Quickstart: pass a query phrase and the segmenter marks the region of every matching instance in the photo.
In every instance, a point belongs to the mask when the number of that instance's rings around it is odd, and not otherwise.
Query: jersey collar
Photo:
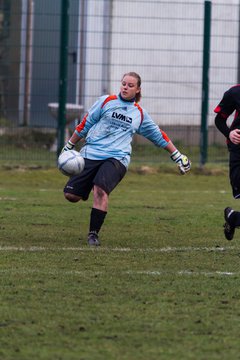
[[[120,95],[118,95],[120,99],[124,102],[131,102],[131,103],[135,102],[135,97],[129,100],[123,99],[120,93],[118,94]]]

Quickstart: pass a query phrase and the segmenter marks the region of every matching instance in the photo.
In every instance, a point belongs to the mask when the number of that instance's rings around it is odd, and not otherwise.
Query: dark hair
[[[125,73],[122,78],[122,79],[126,76],[131,76],[135,78],[136,80],[137,78],[137,86],[140,87],[141,87],[141,79],[140,75],[135,72],[127,72],[129,73]],[[140,100],[142,96],[141,93],[141,89],[140,92],[136,94],[136,97],[135,100],[137,104]]]

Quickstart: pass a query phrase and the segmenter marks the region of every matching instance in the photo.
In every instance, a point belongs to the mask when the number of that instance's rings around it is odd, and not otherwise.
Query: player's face
[[[128,100],[129,100],[133,99],[136,95],[136,94],[140,92],[140,87],[138,87],[136,78],[128,75],[126,75],[122,80],[120,89],[120,93],[123,99]]]

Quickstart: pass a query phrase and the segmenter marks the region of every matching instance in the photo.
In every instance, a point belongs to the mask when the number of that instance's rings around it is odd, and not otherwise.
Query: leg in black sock
[[[100,242],[98,238],[98,234],[103,224],[107,212],[94,208],[92,208],[90,218],[90,223],[88,239],[88,243],[89,245],[98,246],[100,245]]]
[[[90,223],[89,232],[94,232],[98,234],[104,222],[107,212],[94,208],[92,208],[90,218]]]
[[[240,226],[240,212],[236,211],[233,211],[233,212],[229,214],[228,219],[228,221],[231,226],[238,227]]]

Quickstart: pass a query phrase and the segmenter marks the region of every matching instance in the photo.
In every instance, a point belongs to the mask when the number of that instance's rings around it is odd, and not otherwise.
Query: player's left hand
[[[171,158],[174,162],[175,161],[179,168],[180,174],[184,175],[185,174],[189,171],[190,171],[191,167],[191,163],[187,156],[182,154],[177,150],[171,154]]]

